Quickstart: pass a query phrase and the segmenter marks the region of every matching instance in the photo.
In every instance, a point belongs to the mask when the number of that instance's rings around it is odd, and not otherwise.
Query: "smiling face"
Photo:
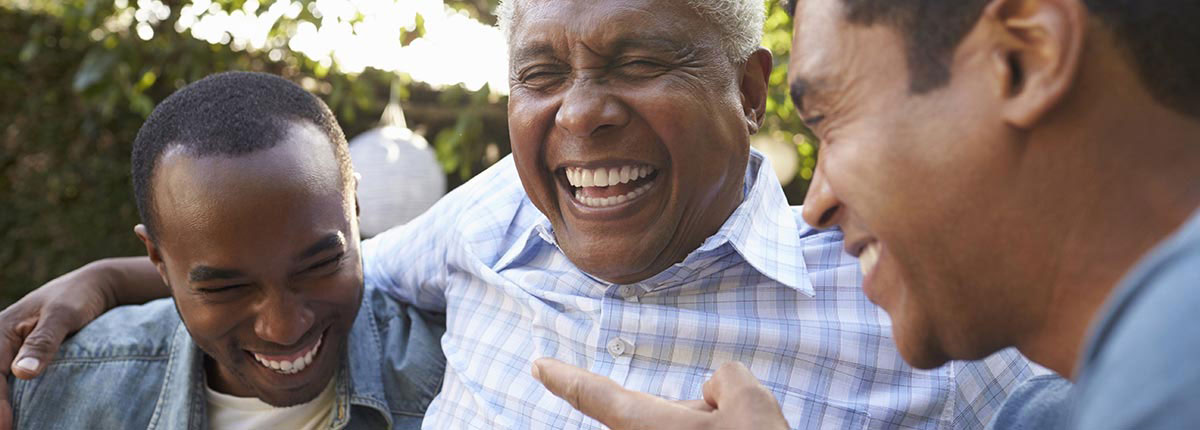
[[[177,308],[195,343],[207,354],[208,384],[218,391],[244,397],[255,397],[278,407],[310,401],[325,388],[344,358],[348,334],[360,306],[363,279],[358,249],[359,237],[354,220],[353,195],[343,184],[331,145],[325,135],[310,125],[292,125],[287,139],[273,148],[234,157],[192,157],[184,151],[168,149],[161,158],[153,179],[158,245],[146,241],[151,255],[171,289]],[[145,229],[139,226],[139,234],[144,239]]]
[[[582,270],[610,282],[629,283],[648,278],[681,260],[718,229],[741,201],[744,172],[748,161],[748,136],[759,124],[770,56],[761,50],[745,65],[732,65],[720,46],[719,33],[683,1],[617,0],[525,0],[518,4],[510,46],[511,59],[509,120],[514,156],[522,183],[533,203],[551,220],[560,249]]]
[[[1044,284],[1054,262],[1044,256],[1053,245],[1036,242],[1044,229],[1036,225],[1039,216],[1048,213],[1027,205],[1037,189],[1022,186],[1013,173],[1022,161],[1016,133],[1000,119],[1004,84],[996,79],[1005,62],[988,51],[978,32],[969,33],[950,64],[952,80],[944,86],[922,94],[911,93],[904,40],[895,30],[884,25],[865,26],[847,23],[839,0],[807,0],[797,5],[789,79],[797,106],[821,140],[819,165],[803,213],[808,223],[823,228],[839,226],[845,231],[846,251],[860,257],[866,295],[891,314],[896,342],[906,360],[918,367],[935,367],[950,359],[979,358],[1013,342],[1008,333],[1019,332],[1015,310],[1030,309],[1031,289],[1022,286]]]

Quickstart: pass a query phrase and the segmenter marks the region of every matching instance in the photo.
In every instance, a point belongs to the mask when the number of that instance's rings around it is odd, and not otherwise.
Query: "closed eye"
[[[825,119],[825,115],[813,115],[811,116],[804,116],[803,120],[806,126],[810,128],[815,130],[821,122]]]
[[[621,67],[660,67],[662,66],[658,63],[646,60],[633,60],[621,64]]]
[[[320,270],[329,268],[334,266],[341,261],[345,255],[344,253],[340,253],[332,257],[315,263],[304,270],[303,273],[312,273]]]
[[[198,291],[205,294],[217,294],[222,293],[233,292],[241,288],[248,286],[250,284],[232,284],[234,285],[229,285],[217,287],[198,288]]]

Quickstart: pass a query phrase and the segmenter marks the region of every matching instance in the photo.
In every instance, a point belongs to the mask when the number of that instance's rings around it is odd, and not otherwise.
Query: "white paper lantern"
[[[361,211],[360,230],[364,238],[374,236],[392,227],[403,224],[423,213],[445,194],[446,186],[444,173],[435,158],[434,152],[425,139],[402,125],[402,118],[399,125],[386,125],[369,131],[352,139],[349,146],[354,169],[360,176],[357,192]]]

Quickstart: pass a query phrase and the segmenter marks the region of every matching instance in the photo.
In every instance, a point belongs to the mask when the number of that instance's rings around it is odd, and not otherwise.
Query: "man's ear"
[[[744,116],[750,134],[755,134],[762,125],[765,114],[765,108],[768,95],[768,84],[773,65],[772,54],[766,49],[760,47],[749,56],[740,72],[741,77],[739,86]]]
[[[148,230],[144,224],[137,224],[134,228],[134,233],[142,242],[146,248],[147,254],[155,266],[163,281],[164,285],[170,285],[167,277],[167,273],[160,250],[155,242],[150,236]]]
[[[1000,74],[1001,93],[1005,100],[1002,113],[1009,124],[1020,129],[1028,129],[1034,125],[1063,100],[1076,83],[1084,47],[1089,12],[1080,0],[995,0],[985,9],[982,20],[991,22],[1000,37],[992,60]]]
[[[361,217],[361,206],[358,199],[357,195],[357,191],[361,182],[362,176],[359,172],[354,172],[353,177],[353,190],[354,194],[355,214],[356,217]]]

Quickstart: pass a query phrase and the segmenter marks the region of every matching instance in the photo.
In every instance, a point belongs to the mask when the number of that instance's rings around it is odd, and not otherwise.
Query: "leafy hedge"
[[[50,279],[97,258],[145,253],[131,230],[138,220],[130,185],[129,155],[136,132],[155,104],[181,86],[221,70],[251,70],[275,73],[296,81],[323,98],[334,111],[350,138],[376,126],[397,76],[372,70],[351,77],[294,56],[272,62],[265,55],[234,51],[223,45],[212,45],[172,31],[161,31],[148,42],[127,31],[95,37],[94,31],[112,11],[111,2],[67,0],[55,12],[15,10],[0,3],[0,122],[0,251],[0,307]],[[454,186],[486,167],[486,145],[492,144],[501,156],[509,152],[504,100],[489,99],[486,89],[473,93],[456,88],[436,92],[423,85],[402,85],[409,125],[431,137],[448,172],[448,185]]]

